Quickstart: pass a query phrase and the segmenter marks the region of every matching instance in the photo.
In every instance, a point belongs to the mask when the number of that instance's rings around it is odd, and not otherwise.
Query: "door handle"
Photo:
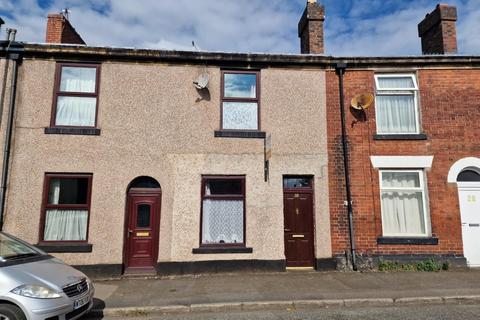
[[[128,230],[128,237],[130,237],[130,236],[133,232],[133,230],[129,229]]]
[[[290,232],[292,230],[288,229],[285,228],[284,231],[286,232]]]

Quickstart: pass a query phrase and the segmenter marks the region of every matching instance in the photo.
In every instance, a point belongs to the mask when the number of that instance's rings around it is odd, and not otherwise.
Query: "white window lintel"
[[[373,168],[379,169],[380,168],[417,168],[430,169],[432,165],[433,160],[433,156],[371,156],[371,161]]]

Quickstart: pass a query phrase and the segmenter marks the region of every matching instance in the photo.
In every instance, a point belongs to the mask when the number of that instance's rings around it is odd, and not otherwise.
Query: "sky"
[[[0,15],[6,22],[6,27],[17,28],[17,41],[44,42],[47,13],[59,13],[64,8],[70,8],[70,21],[88,45],[161,49],[272,53],[299,53],[300,49],[297,26],[306,4],[306,0],[0,0]],[[459,54],[480,55],[480,0],[317,0],[324,4],[326,12],[325,31],[325,42],[326,54],[337,56],[396,56],[421,54],[421,46],[416,27],[427,13],[432,11],[438,2],[447,3],[457,6],[458,14],[457,31]],[[196,48],[191,45],[194,40]]]

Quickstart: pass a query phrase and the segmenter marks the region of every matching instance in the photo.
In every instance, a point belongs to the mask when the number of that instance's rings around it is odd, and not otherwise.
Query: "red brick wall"
[[[462,158],[472,156],[480,157],[480,143],[478,143],[478,115],[480,111],[480,70],[421,70],[417,72],[419,82],[420,98],[421,126],[428,139],[417,141],[375,141],[372,136],[376,133],[375,118],[375,105],[366,110],[366,122],[357,122],[349,110],[350,100],[359,93],[374,93],[375,89],[373,71],[347,71],[344,78],[347,128],[349,142],[351,185],[357,248],[359,253],[376,254],[426,254],[430,253],[449,254],[462,254],[461,226],[457,190],[456,186],[447,184],[448,172],[453,163]],[[440,239],[438,245],[377,245],[377,237],[382,235],[381,213],[379,192],[379,172],[371,166],[370,155],[434,155],[432,169],[427,172],[428,191],[432,234]],[[338,89],[338,78],[334,71],[327,72],[327,95],[330,205],[331,215],[332,248],[334,254],[344,253],[349,247],[347,211],[343,204],[345,196]]]

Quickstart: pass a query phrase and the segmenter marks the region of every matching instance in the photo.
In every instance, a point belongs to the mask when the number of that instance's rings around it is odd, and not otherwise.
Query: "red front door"
[[[125,273],[154,273],[158,255],[158,248],[160,213],[160,204],[161,194],[159,189],[131,189],[128,194],[127,205],[127,220],[125,259]]]
[[[312,182],[310,178],[284,178],[284,229],[285,249],[286,263],[287,267],[314,267],[315,262],[314,251],[313,202],[313,193]]]

